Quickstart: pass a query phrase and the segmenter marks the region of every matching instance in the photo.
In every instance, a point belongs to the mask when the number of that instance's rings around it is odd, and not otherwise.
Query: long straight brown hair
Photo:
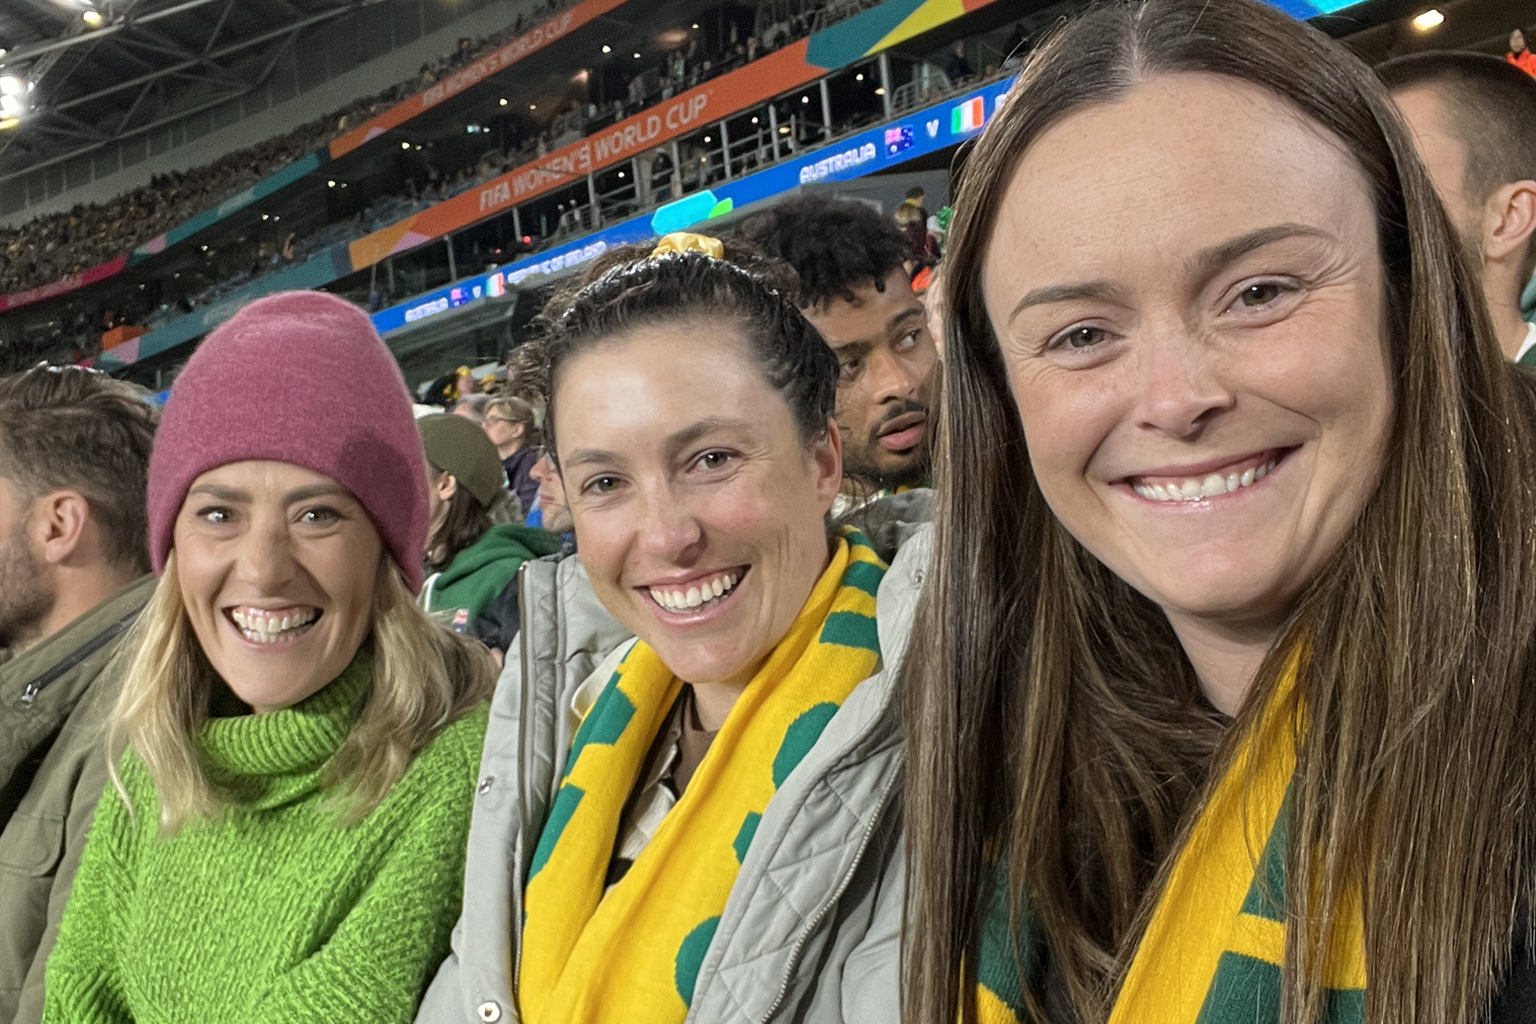
[[[1014,922],[1045,943],[1051,981],[1031,977],[1025,997],[1037,1021],[1105,1021],[1175,851],[1302,638],[1307,652],[1294,691],[1307,716],[1293,788],[1281,1020],[1314,1022],[1324,1008],[1320,964],[1341,892],[1354,883],[1364,886],[1369,1022],[1458,1024],[1480,1020],[1508,962],[1514,927],[1530,927],[1536,782],[1536,686],[1530,654],[1536,622],[1536,387],[1501,359],[1473,273],[1386,94],[1367,67],[1315,30],[1250,0],[1150,0],[1101,6],[1067,25],[1033,55],[964,167],[944,282],[947,316],[943,415],[936,443],[937,521],[933,564],[907,663],[908,1024],[952,1024],[958,1005],[974,1020],[975,955],[991,859],[1006,849]],[[1044,130],[1083,106],[1114,101],[1151,76],[1184,72],[1224,75],[1270,90],[1342,141],[1372,187],[1386,278],[1395,423],[1378,487],[1345,541],[1304,593],[1259,672],[1244,710],[1229,727],[1200,700],[1196,678],[1163,613],[1084,550],[1057,521],[1040,493],[979,282],[1004,192],[1024,152]]]

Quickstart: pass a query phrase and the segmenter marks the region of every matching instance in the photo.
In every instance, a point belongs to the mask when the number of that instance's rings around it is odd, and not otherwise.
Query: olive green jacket
[[[108,780],[108,763],[103,744],[105,723],[120,686],[123,659],[115,659],[122,637],[154,590],[155,578],[147,576],[132,583],[21,655],[0,662],[0,1024],[37,1024],[42,1017],[44,963],[53,944],[98,798]]]

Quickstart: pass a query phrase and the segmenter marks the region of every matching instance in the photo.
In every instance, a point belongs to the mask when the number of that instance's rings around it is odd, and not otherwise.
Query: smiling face
[[[1340,544],[1375,488],[1391,428],[1392,402],[1384,312],[1384,276],[1371,197],[1363,175],[1341,145],[1281,100],[1246,83],[1211,75],[1166,75],[1138,85],[1119,101],[1081,109],[1044,132],[1026,152],[1006,192],[986,256],[982,285],[1041,491],[1057,517],[1092,554],[1165,611],[1188,649],[1193,632],[1271,636],[1302,590]]]
[[[383,548],[379,534],[357,499],[330,478],[286,463],[244,460],[206,472],[194,480],[175,522],[173,536],[177,576],[189,620],[206,657],[234,694],[259,713],[291,706],[319,691],[349,665],[369,632]]]
[[[829,560],[824,518],[838,491],[842,467],[835,429],[807,448],[796,429],[790,408],[752,360],[745,340],[730,326],[685,324],[643,329],[599,343],[570,358],[558,372],[553,408],[561,473],[583,561],[600,600],[622,623],[650,645],[673,672],[690,683],[744,684],[788,631]]]

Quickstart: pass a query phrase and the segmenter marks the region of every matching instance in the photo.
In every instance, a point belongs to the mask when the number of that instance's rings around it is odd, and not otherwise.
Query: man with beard
[[[1536,79],[1494,56],[1473,53],[1429,52],[1392,60],[1377,68],[1411,130],[1421,158],[1455,228],[1481,268],[1484,293],[1497,338],[1507,358],[1525,365],[1536,365],[1536,326],[1523,321],[1520,296],[1536,268],[1536,139]]]
[[[835,410],[843,445],[845,492],[855,499],[876,492],[925,485],[930,463],[929,412],[938,354],[927,326],[924,304],[911,287],[907,266],[912,254],[908,242],[891,221],[864,203],[805,196],[788,200],[742,226],[742,237],[793,266],[800,279],[799,307],[838,356],[843,371]]]
[[[102,730],[120,685],[122,659],[115,657],[125,634],[154,589],[146,546],[145,487],[156,416],[140,389],[93,371],[44,365],[0,380],[0,1024],[32,1024],[42,1019],[44,971],[98,798],[108,778]]]

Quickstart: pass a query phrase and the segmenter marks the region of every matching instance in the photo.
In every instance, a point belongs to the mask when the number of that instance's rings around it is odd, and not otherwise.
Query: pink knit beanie
[[[151,556],[156,574],[162,573],[173,538],[173,525],[193,481],[204,472],[238,460],[284,461],[329,477],[349,490],[364,506],[414,592],[420,588],[429,509],[424,456],[403,375],[365,313],[345,300],[324,292],[293,291],[253,301],[207,337],[176,380],[158,429],[150,464],[148,490]]]

